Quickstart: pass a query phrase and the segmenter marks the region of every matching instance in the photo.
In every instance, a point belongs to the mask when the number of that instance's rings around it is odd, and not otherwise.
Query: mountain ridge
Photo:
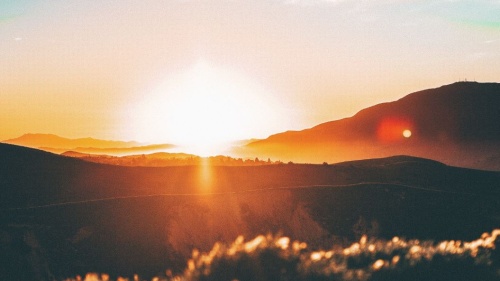
[[[454,165],[475,168],[496,170],[500,168],[500,163],[487,164],[486,157],[500,154],[500,110],[500,83],[457,82],[452,84],[411,93],[395,101],[378,104],[361,110],[350,117],[327,122],[299,131],[289,131],[272,135],[265,139],[250,143],[240,151],[262,157],[283,158],[303,162],[317,162],[326,161],[337,162],[402,154],[432,159]],[[407,130],[411,133],[407,138],[402,133]]]
[[[496,92],[488,93],[490,97],[496,95],[494,104],[500,104],[500,83],[490,83],[468,82],[457,82],[452,84],[440,86],[440,87],[417,91],[406,95],[401,98],[394,101],[380,103],[366,108],[362,109],[352,116],[322,123],[302,130],[295,130],[274,134],[265,139],[256,141],[249,144],[250,145],[261,143],[273,139],[285,134],[292,134],[311,131],[329,129],[328,126],[334,124],[352,122],[353,118],[364,118],[373,111],[377,111],[377,115],[383,115],[382,109],[386,110],[397,103],[406,102],[404,103],[414,102],[423,96],[427,98],[434,94],[439,94],[438,91],[445,90],[446,98],[451,94],[459,95],[472,94],[469,92],[464,92],[464,90],[470,90],[473,86],[475,91],[480,87],[494,88]],[[490,132],[496,133],[495,140],[500,140],[500,125],[495,126]],[[392,114],[408,115],[401,111],[390,109]],[[500,112],[497,111],[498,117],[500,117]],[[464,89],[464,87],[469,87],[469,89]],[[488,103],[482,103],[486,105]]]

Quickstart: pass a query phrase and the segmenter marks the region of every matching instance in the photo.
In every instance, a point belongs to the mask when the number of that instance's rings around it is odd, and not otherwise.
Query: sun
[[[411,130],[407,129],[405,129],[402,134],[404,134],[402,135],[406,138],[410,138],[412,134]]]
[[[152,142],[168,142],[179,146],[177,150],[207,156],[224,153],[231,142],[254,137],[261,137],[277,131],[283,124],[279,122],[280,112],[280,105],[272,99],[272,94],[256,83],[239,75],[235,72],[211,66],[205,62],[199,62],[194,67],[183,73],[170,77],[160,84],[156,89],[134,104],[133,113],[130,122],[135,139],[142,139]]]

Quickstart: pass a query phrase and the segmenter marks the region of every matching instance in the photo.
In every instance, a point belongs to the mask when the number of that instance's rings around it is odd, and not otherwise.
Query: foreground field
[[[288,237],[258,236],[253,240],[245,242],[243,237],[238,237],[232,244],[216,243],[210,252],[200,253],[195,250],[183,274],[174,277],[168,269],[164,275],[155,277],[151,280],[206,281],[226,281],[234,280],[249,281],[294,280],[298,281],[329,280],[361,281],[382,280],[469,280],[498,280],[500,276],[500,256],[498,248],[500,244],[500,228],[490,233],[485,233],[478,239],[468,242],[453,240],[439,242],[412,240],[404,240],[394,236],[390,241],[371,239],[363,235],[360,240],[345,248],[337,247],[327,250],[311,251],[305,242],[291,241]],[[85,276],[84,281],[103,281],[112,280],[109,275],[90,273]],[[141,280],[137,274],[132,278],[117,277],[117,280]],[[83,280],[79,277],[66,279],[66,281]]]

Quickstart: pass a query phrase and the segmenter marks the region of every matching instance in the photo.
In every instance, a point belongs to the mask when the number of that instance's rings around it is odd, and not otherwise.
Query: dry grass
[[[489,233],[485,233],[478,239],[468,242],[454,240],[438,242],[414,240],[406,240],[396,237],[389,241],[373,239],[364,236],[357,242],[345,248],[335,247],[329,250],[311,251],[305,242],[292,241],[287,237],[267,235],[258,236],[252,240],[246,242],[241,235],[232,244],[216,243],[211,251],[203,254],[194,249],[192,258],[188,260],[186,270],[182,275],[174,276],[168,270],[163,276],[153,277],[154,281],[168,280],[191,281],[214,281],[287,280],[303,281],[308,280],[346,280],[350,281],[399,280],[500,280],[500,265],[498,248],[500,244],[500,228]],[[103,281],[112,280],[108,275],[90,273],[85,276],[66,280]],[[137,275],[129,279],[120,277],[115,280],[143,280]]]

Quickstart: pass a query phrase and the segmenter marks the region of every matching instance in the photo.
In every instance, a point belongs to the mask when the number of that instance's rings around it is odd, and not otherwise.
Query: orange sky
[[[164,142],[183,140],[182,122],[199,132],[202,128],[192,124],[220,124],[210,130],[235,133],[224,138],[239,138],[264,137],[275,132],[309,127],[324,122],[349,116],[369,105],[397,99],[410,92],[451,83],[461,79],[484,81],[497,81],[500,64],[500,4],[496,1],[354,1],[347,0],[313,1],[122,1],[114,0],[92,1],[35,1],[21,0],[0,2],[0,140],[15,137],[28,132],[52,133],[73,138],[91,136],[96,138]],[[221,102],[205,112],[203,101],[209,104],[213,91],[222,92],[230,88],[226,94],[232,102]],[[203,84],[196,73],[200,63],[204,65],[206,75],[218,84]],[[185,97],[196,82],[203,88],[191,98],[202,102],[189,105]],[[246,129],[239,133],[237,123]],[[224,94],[212,100],[224,100]],[[249,122],[251,114],[259,117]]]

